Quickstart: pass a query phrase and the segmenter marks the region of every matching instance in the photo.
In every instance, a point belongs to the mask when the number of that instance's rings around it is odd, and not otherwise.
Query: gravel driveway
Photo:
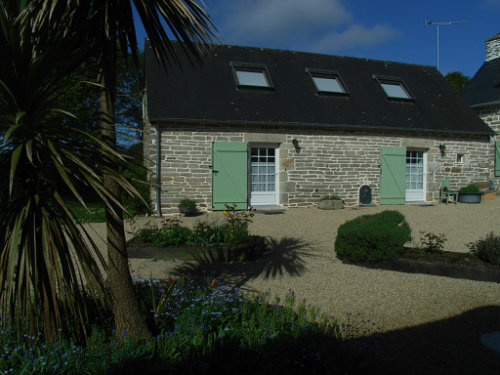
[[[420,231],[446,235],[445,251],[468,252],[466,244],[484,237],[491,231],[500,235],[500,196],[494,200],[475,204],[439,204],[432,206],[393,206],[357,207],[334,211],[326,211],[315,208],[300,208],[288,209],[284,213],[266,212],[257,212],[251,225],[251,233],[267,237],[272,249],[267,256],[257,261],[241,265],[204,265],[201,269],[198,265],[173,260],[169,261],[130,259],[131,275],[162,278],[189,269],[196,272],[202,272],[217,278],[231,280],[249,289],[284,296],[291,288],[300,299],[306,298],[306,303],[320,308],[322,312],[343,322],[350,322],[364,330],[365,321],[374,322],[381,331],[386,331],[419,325],[453,317],[474,309],[489,306],[498,306],[500,302],[500,288],[498,283],[475,281],[430,275],[405,273],[344,264],[335,257],[333,246],[338,226],[346,221],[364,214],[370,214],[393,208],[403,213],[416,237]],[[196,220],[213,220],[219,218],[220,212],[193,218],[182,218],[185,225],[193,225]],[[149,221],[154,222],[157,218],[140,218],[135,225],[135,229]],[[104,225],[94,224],[96,238],[102,236]],[[494,325],[498,329],[500,325],[498,319]]]

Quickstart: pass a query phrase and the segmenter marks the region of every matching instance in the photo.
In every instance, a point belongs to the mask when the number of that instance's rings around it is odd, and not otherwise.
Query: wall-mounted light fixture
[[[440,144],[439,147],[439,151],[440,149],[441,156],[445,156],[446,148],[445,144]]]
[[[296,153],[299,153],[301,149],[300,145],[299,147],[299,141],[295,137],[292,141],[292,143],[295,149]]]

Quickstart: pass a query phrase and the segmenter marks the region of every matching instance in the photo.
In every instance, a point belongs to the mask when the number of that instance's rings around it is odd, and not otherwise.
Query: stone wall
[[[489,61],[494,59],[500,57],[500,34],[498,34],[494,36],[486,39],[485,41],[486,47],[486,56],[485,61]]]
[[[163,214],[177,211],[177,204],[184,197],[195,199],[201,209],[211,209],[211,144],[215,141],[238,141],[279,144],[279,156],[280,204],[287,207],[300,207],[316,205],[321,196],[335,194],[343,198],[347,206],[357,205],[359,201],[359,189],[363,184],[372,187],[372,201],[377,204],[379,199],[380,161],[380,146],[404,146],[408,149],[423,150],[427,155],[427,201],[437,200],[441,179],[449,179],[452,187],[459,187],[474,181],[486,181],[493,176],[494,144],[486,138],[439,136],[433,138],[423,135],[394,134],[380,132],[350,131],[337,129],[268,127],[252,128],[212,125],[172,124],[161,128],[161,205]],[[156,146],[155,128],[145,125],[145,158],[151,171],[155,172]],[[296,138],[301,149],[298,153],[291,142]],[[446,145],[445,155],[440,155],[439,144]],[[156,191],[152,188],[152,200],[156,205]],[[156,176],[151,175],[151,181],[155,181]]]
[[[473,108],[482,120],[493,130],[498,134],[495,137],[497,141],[500,141],[500,105],[496,105],[498,106],[494,106],[484,107],[479,109]]]

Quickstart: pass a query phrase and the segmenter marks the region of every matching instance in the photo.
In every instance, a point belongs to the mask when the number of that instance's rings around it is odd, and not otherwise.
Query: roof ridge
[[[389,60],[377,59],[373,58],[359,57],[344,55],[338,55],[321,52],[302,51],[287,49],[275,48],[267,47],[247,46],[228,44],[224,44],[214,44],[215,47],[242,49],[243,50],[255,50],[275,52],[284,53],[296,54],[311,55],[331,57],[360,60],[368,62],[379,62],[384,63],[397,64],[435,69],[437,70],[435,66],[426,64],[420,64]],[[184,43],[176,40],[171,42],[175,43]],[[210,49],[207,51],[210,52]]]

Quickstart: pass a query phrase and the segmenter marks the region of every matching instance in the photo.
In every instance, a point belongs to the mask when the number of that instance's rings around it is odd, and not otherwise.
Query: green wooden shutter
[[[495,177],[500,177],[500,142],[495,142]]]
[[[406,187],[405,180],[406,158],[406,151],[405,147],[381,147],[381,167],[380,190],[380,204],[405,204],[405,193]]]
[[[236,209],[247,210],[247,197],[248,199],[247,188],[248,184],[247,179],[247,144],[244,142],[212,142],[212,210],[226,210],[225,204],[236,205]]]

